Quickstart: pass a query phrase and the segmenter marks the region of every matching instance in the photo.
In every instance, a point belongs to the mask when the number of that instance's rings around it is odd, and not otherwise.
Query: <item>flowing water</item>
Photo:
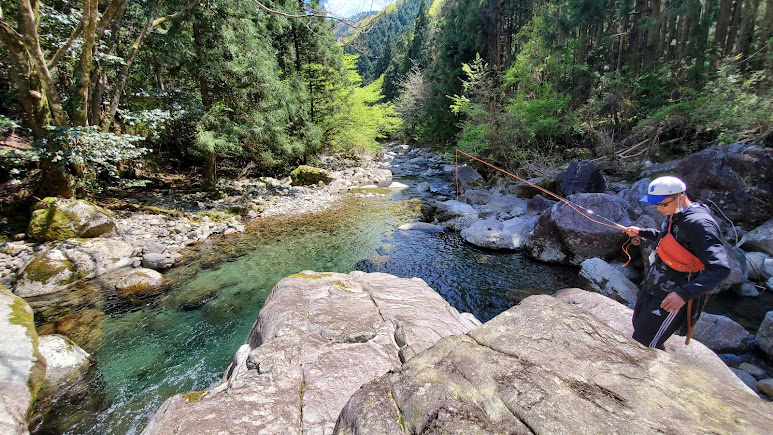
[[[100,344],[89,350],[97,361],[97,375],[91,389],[91,400],[75,409],[64,402],[48,416],[36,433],[109,434],[139,434],[165,399],[175,394],[208,388],[219,381],[237,349],[244,341],[272,287],[282,278],[303,270],[346,272],[354,270],[381,271],[404,277],[421,277],[459,310],[471,312],[484,322],[510,307],[529,294],[546,293],[574,284],[576,269],[539,264],[527,260],[519,254],[481,250],[464,243],[457,234],[396,230],[399,224],[418,220],[420,201],[397,195],[369,198],[350,198],[331,209],[317,214],[290,218],[275,217],[256,221],[243,234],[211,240],[196,249],[183,264],[166,274],[173,283],[167,292],[136,308],[108,300],[97,305],[107,313]]]

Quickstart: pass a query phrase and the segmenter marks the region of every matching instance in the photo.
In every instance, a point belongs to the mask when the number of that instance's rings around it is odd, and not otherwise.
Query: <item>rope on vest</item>
[[[566,204],[582,216],[591,221],[604,226],[620,230],[627,228],[595,213],[591,210],[572,203],[565,198],[516,175],[495,166],[487,162],[456,148],[455,159],[455,181],[457,200],[459,200],[459,190],[458,163],[459,153],[492,168],[529,185],[549,195]],[[628,249],[631,245],[638,246],[641,240],[640,236],[632,237],[629,236],[629,240],[624,244],[622,249],[629,259],[623,266],[624,267],[628,265],[632,259],[631,255],[628,253]],[[591,214],[610,223],[608,224],[592,218],[589,214]],[[580,208],[584,208],[587,213],[580,210]]]

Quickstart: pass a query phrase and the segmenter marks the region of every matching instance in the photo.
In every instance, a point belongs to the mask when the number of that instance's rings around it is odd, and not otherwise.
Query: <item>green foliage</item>
[[[773,128],[773,90],[769,89],[762,91],[760,85],[765,78],[762,72],[756,73],[745,79],[734,66],[726,66],[721,68],[717,77],[708,83],[704,92],[699,93],[689,88],[681,88],[679,94],[680,98],[661,108],[639,124],[637,128],[642,131],[650,129],[665,129],[674,124],[678,124],[680,129],[691,129],[708,133],[713,140],[710,144],[721,144],[739,142],[747,142],[760,143],[770,136]]]
[[[334,147],[340,150],[361,149],[375,149],[380,147],[377,141],[395,132],[400,125],[400,120],[396,111],[391,103],[380,103],[383,99],[381,92],[383,81],[383,76],[366,87],[359,87],[360,80],[355,68],[356,56],[345,56],[345,65],[350,86],[341,90],[340,97],[343,103],[340,112],[330,118],[329,131],[334,131],[331,141]]]
[[[130,135],[119,136],[112,133],[102,133],[96,125],[91,127],[49,127],[50,133],[47,139],[33,142],[41,160],[50,158],[55,162],[60,162],[63,167],[74,168],[79,176],[72,179],[76,188],[91,192],[101,191],[103,185],[97,177],[101,177],[115,180],[119,178],[119,165],[124,162],[131,162],[136,166],[141,166],[140,160],[149,150],[145,148],[139,147],[135,144],[144,138]]]

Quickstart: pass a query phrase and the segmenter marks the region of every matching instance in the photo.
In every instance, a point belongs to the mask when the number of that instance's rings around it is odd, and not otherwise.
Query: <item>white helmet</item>
[[[660,203],[668,197],[675,194],[685,192],[686,188],[686,184],[678,178],[671,176],[664,176],[656,179],[651,182],[648,187],[647,194],[642,197],[639,201],[655,204]]]

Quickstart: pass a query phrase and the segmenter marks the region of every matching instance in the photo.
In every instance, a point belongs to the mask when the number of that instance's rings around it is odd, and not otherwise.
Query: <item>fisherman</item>
[[[656,205],[659,212],[667,216],[659,232],[653,228],[626,227],[623,231],[631,237],[639,236],[658,242],[657,249],[650,255],[650,268],[637,298],[633,315],[634,339],[646,346],[664,350],[664,342],[686,322],[688,343],[692,328],[701,312],[709,292],[731,273],[726,252],[721,239],[719,226],[706,205],[691,201],[687,196],[685,183],[677,177],[665,176],[656,179],[649,184],[647,193],[640,201]]]

